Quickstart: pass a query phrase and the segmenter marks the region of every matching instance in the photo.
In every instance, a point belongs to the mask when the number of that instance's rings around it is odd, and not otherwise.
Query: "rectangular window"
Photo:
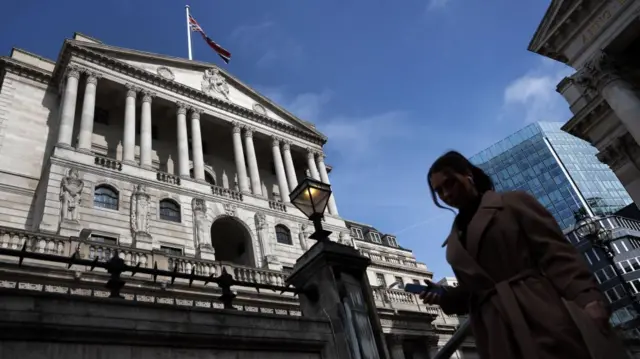
[[[588,252],[585,252],[584,255],[587,261],[591,266],[593,263],[590,257]]]
[[[639,264],[638,259],[637,257],[629,260],[630,263],[634,271],[639,270],[640,270],[640,262]]]
[[[181,248],[177,248],[168,246],[161,246],[160,249],[163,252],[170,255],[178,256],[182,256],[182,252],[183,253]]]
[[[612,266],[610,265],[609,265],[603,269],[604,273],[606,274],[608,279],[612,279],[612,278],[616,277],[616,274]]]
[[[387,241],[389,245],[393,247],[397,247],[398,245],[397,246],[396,238],[392,236],[387,236]]]
[[[376,232],[370,232],[369,234],[372,241],[376,243],[381,243],[380,234]]]
[[[398,288],[403,288],[404,286],[404,281],[402,277],[396,276],[395,279],[395,283],[398,283]]]
[[[600,284],[606,282],[608,278],[606,276],[602,270],[599,270],[594,273],[594,274],[597,280]]]
[[[617,243],[612,243],[615,251],[618,255],[619,254],[621,253],[617,245],[615,244]]]
[[[415,284],[419,285],[421,284],[420,280],[416,279],[414,279],[411,281]]]
[[[350,229],[352,237],[356,238],[357,239],[363,239],[363,236],[362,231],[360,228],[356,227],[351,227],[351,229]]]
[[[620,243],[622,245],[625,252],[630,250],[628,248],[626,245],[626,244],[624,240],[621,240]]]
[[[384,274],[380,273],[376,273],[376,277],[378,286],[384,287],[385,288],[387,287],[385,278]]]
[[[594,248],[591,249],[593,255],[595,259],[594,263],[595,262],[596,262],[600,261],[600,258],[598,254]]]
[[[629,261],[626,260],[624,261],[619,262],[620,266],[622,269],[623,273],[629,273],[633,271],[633,269]]]

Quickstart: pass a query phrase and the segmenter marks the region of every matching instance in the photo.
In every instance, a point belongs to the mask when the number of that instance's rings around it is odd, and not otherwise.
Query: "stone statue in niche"
[[[66,221],[79,222],[79,207],[81,200],[81,196],[84,186],[84,182],[79,178],[78,171],[72,168],[67,172],[67,176],[64,177],[61,182],[60,194],[61,208],[61,222]]]
[[[193,218],[194,228],[194,244],[195,248],[199,248],[201,246],[210,247],[210,244],[208,240],[208,226],[206,213],[207,209],[205,201],[203,199],[195,198],[192,201]]]
[[[224,77],[220,74],[219,69],[216,68],[206,69],[203,75],[203,79],[201,83],[202,87],[202,91],[212,96],[216,94],[220,94],[227,100],[229,100],[229,86]]]
[[[140,184],[135,186],[131,199],[131,228],[135,239],[136,238],[141,235],[149,236],[149,217],[150,195],[148,194],[144,185]]]
[[[299,224],[299,229],[298,236],[301,248],[305,251],[309,250],[308,249],[307,238],[309,237],[307,232],[308,230],[308,226],[304,224]]]

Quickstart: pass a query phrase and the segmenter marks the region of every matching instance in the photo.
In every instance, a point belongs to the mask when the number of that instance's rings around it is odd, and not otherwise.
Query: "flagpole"
[[[194,59],[192,57],[192,52],[191,33],[191,27],[189,19],[189,12],[190,8],[189,5],[185,5],[186,11],[186,15],[187,29],[188,49],[188,59],[190,60]]]

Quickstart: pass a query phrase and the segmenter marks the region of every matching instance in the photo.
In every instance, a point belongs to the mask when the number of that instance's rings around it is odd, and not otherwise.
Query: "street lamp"
[[[611,243],[613,240],[613,231],[603,228],[598,219],[586,216],[583,216],[576,224],[576,232],[580,238],[588,240],[592,246],[601,250],[605,255],[609,263],[613,268],[618,279],[621,283],[626,297],[630,299],[633,307],[636,312],[636,318],[640,313],[640,305],[633,295],[631,284],[625,280],[619,268],[616,264],[614,259],[615,255],[613,250],[611,247]]]
[[[309,238],[319,241],[328,241],[328,237],[332,232],[323,229],[322,224],[322,220],[324,217],[324,212],[327,206],[330,197],[332,193],[330,185],[311,178],[307,177],[298,184],[298,185],[289,195],[291,203],[301,211],[307,218],[313,222],[315,231]]]

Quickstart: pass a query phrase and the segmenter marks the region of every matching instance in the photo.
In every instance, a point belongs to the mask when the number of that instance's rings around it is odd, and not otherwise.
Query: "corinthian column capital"
[[[181,102],[176,102],[177,114],[180,115],[186,115],[187,110],[187,106],[185,103]]]
[[[233,133],[241,133],[243,127],[241,123],[237,121],[233,121],[232,123],[233,127]]]
[[[100,73],[94,71],[86,70],[85,71],[85,72],[87,76],[87,83],[96,85],[98,81],[98,79],[102,77]]]
[[[191,113],[191,119],[200,119],[200,117],[203,112],[203,110],[199,108],[191,106],[190,105],[189,109]]]
[[[282,140],[282,139],[276,136],[272,136],[272,146],[275,147],[279,147],[280,143]]]
[[[325,158],[325,154],[322,152],[316,152],[317,160],[319,162],[324,162]]]
[[[140,90],[139,88],[132,84],[128,84],[130,83],[124,85],[127,89],[127,97],[131,97],[136,98],[137,94]]]
[[[75,65],[71,65],[71,64],[67,66],[66,73],[66,77],[69,78],[73,77],[74,78],[79,79],[81,71],[81,68]]]
[[[156,94],[153,92],[147,90],[143,90],[142,92],[143,96],[142,98],[142,102],[147,102],[151,103],[154,96],[155,98]]]
[[[284,140],[283,143],[283,150],[286,151],[290,151],[290,148],[292,143],[290,141],[286,140]]]
[[[615,59],[603,51],[599,51],[588,61],[584,65],[581,70],[576,73],[572,78],[576,84],[590,91],[596,91],[600,92],[605,86],[614,81],[620,79],[620,69]]]
[[[250,126],[244,126],[244,131],[245,129],[244,136],[246,138],[253,138],[253,134],[255,130],[255,128]]]

